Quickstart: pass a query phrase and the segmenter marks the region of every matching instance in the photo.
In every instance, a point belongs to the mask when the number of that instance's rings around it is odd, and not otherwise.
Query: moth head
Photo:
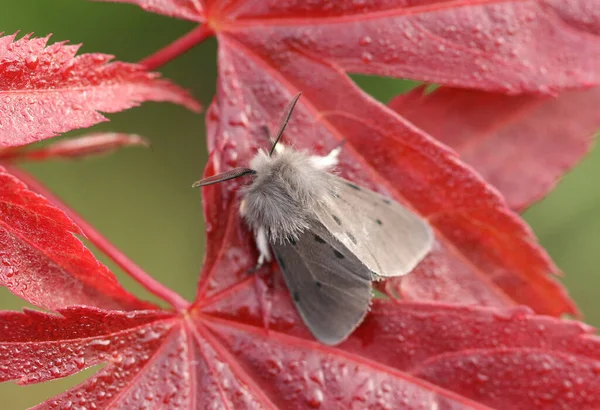
[[[195,188],[218,183],[237,178],[242,176],[256,174],[256,170],[249,168],[239,167],[195,182],[192,186]],[[297,102],[302,93],[298,93],[288,104],[280,121],[277,128],[278,131],[276,135],[272,140],[272,145],[268,153],[268,158],[272,157],[273,153],[277,151],[278,153],[283,150],[283,146],[278,144],[288,123]]]

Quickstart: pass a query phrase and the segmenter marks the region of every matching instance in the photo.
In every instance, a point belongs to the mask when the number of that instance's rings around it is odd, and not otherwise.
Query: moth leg
[[[261,226],[254,233],[255,241],[257,248],[259,252],[259,257],[257,263],[254,268],[250,269],[249,273],[255,272],[263,266],[264,262],[271,262],[271,256],[269,248],[269,244],[265,229]],[[239,212],[242,217],[244,217],[246,210],[246,204],[243,199],[240,204]]]
[[[263,281],[256,275],[254,283],[255,291],[262,315],[263,327],[267,336],[269,333],[270,311],[271,304],[268,289]],[[248,271],[248,273],[255,273],[260,269],[265,261],[270,261],[271,257],[268,243],[268,239],[264,228],[261,226],[255,234],[255,241],[260,254],[257,265]],[[245,203],[243,200],[240,205],[240,215],[244,216],[246,209]]]
[[[257,269],[263,265],[265,261],[270,263],[271,259],[271,256],[269,248],[269,244],[267,236],[264,227],[260,226],[255,234],[255,239],[257,247],[259,251],[259,256],[257,264]]]
[[[326,156],[311,156],[310,159],[315,167],[322,170],[326,171],[333,167],[337,165],[339,161],[338,158],[342,148],[340,145],[328,153]]]

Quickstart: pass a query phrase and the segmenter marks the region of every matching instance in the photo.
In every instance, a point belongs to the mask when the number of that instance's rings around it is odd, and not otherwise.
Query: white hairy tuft
[[[301,152],[290,149],[285,149],[282,144],[278,144],[277,149],[270,158],[262,149],[255,155],[250,164],[250,168],[256,172],[253,182],[243,190],[244,209],[242,214],[247,223],[256,233],[263,228],[270,241],[283,241],[289,239],[297,239],[300,234],[309,227],[314,218],[315,209],[326,205],[331,199],[331,194],[335,188],[335,178],[327,172],[337,163],[337,152],[325,157],[313,157]]]

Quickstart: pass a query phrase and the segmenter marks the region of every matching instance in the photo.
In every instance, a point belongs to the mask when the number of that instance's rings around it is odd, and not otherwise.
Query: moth
[[[195,182],[194,188],[222,182],[247,175],[252,177],[252,181],[241,189],[240,214],[254,234],[259,255],[258,266],[275,258],[278,263],[297,310],[312,334],[322,343],[334,345],[344,341],[361,322],[367,313],[372,299],[372,281],[407,274],[425,257],[432,247],[433,235],[428,223],[405,207],[386,197],[341,178],[333,173],[341,150],[340,145],[325,156],[317,156],[295,150],[279,142],[300,95],[299,93],[287,106],[269,152],[259,150],[247,168],[238,168]]]

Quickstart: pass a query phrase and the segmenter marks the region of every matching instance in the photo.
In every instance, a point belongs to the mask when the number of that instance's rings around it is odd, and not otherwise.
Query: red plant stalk
[[[202,42],[207,38],[213,36],[214,32],[206,23],[194,29],[151,55],[139,61],[139,64],[143,65],[149,70],[154,70],[183,54],[196,45]]]
[[[156,280],[131,260],[108,240],[80,215],[68,206],[31,174],[15,166],[4,164],[3,165],[8,171],[27,185],[33,191],[43,196],[64,212],[80,227],[86,238],[97,247],[112,260],[127,274],[143,286],[146,290],[167,302],[174,308],[179,311],[184,311],[189,307],[190,303],[175,292]]]

